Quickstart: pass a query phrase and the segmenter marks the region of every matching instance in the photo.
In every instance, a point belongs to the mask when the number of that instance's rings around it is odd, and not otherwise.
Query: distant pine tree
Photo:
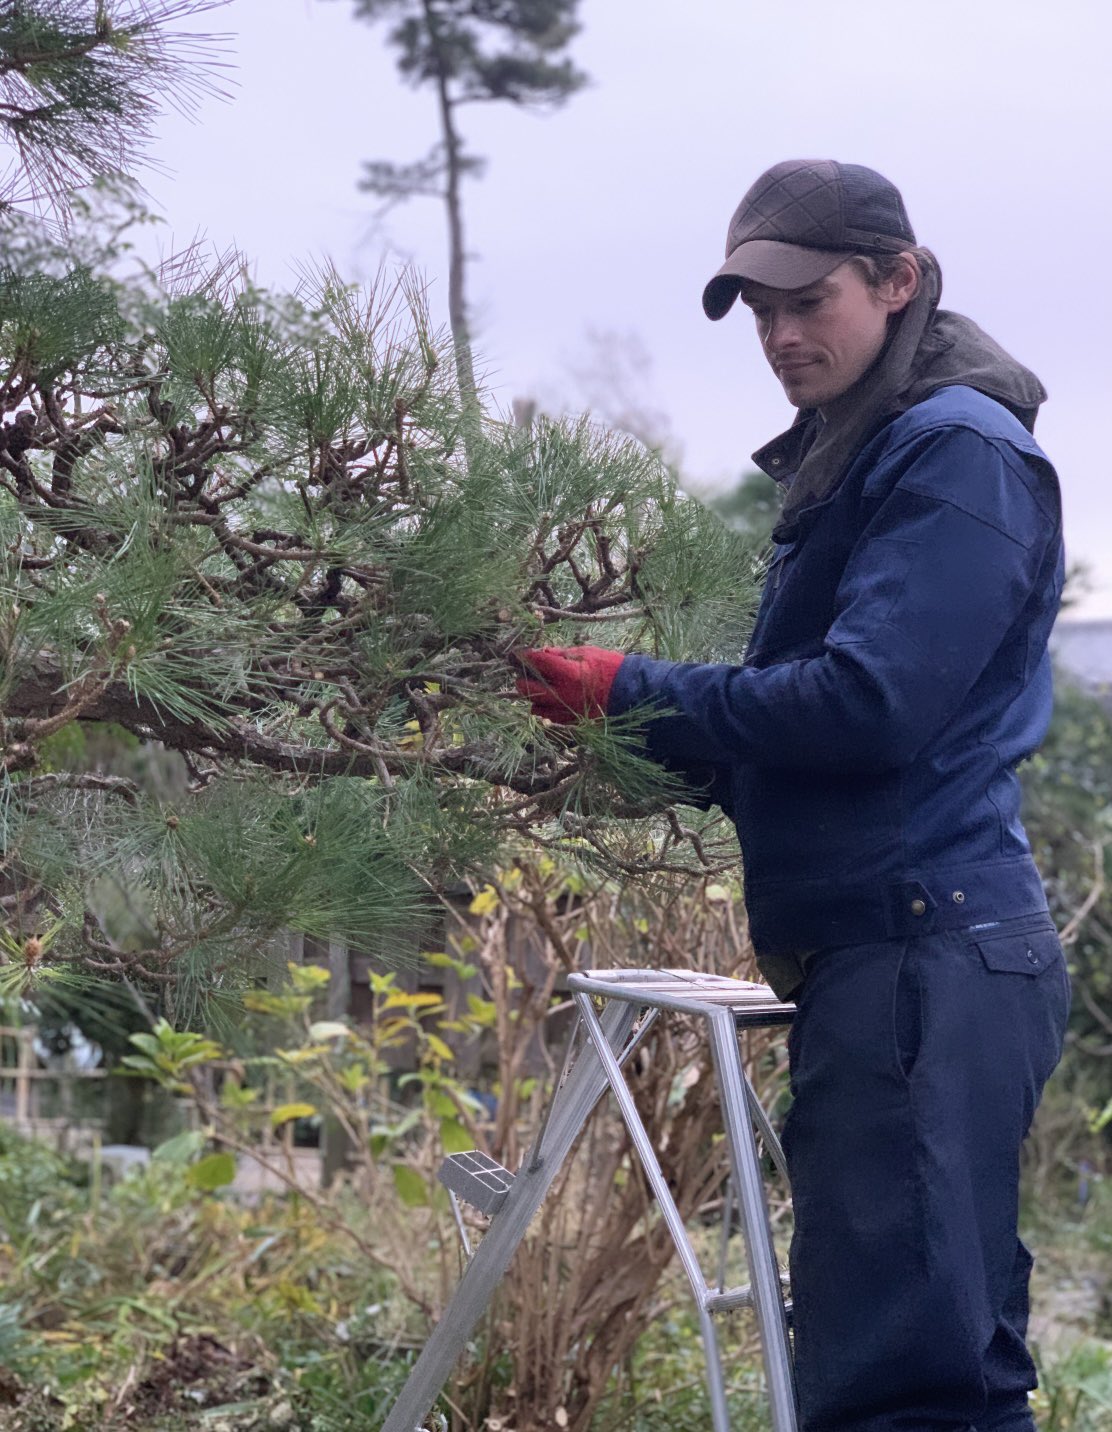
[[[361,187],[393,203],[420,196],[438,197],[445,202],[449,233],[449,313],[460,388],[466,400],[475,390],[469,310],[466,294],[466,252],[463,226],[462,179],[481,173],[485,162],[466,151],[459,125],[459,109],[471,103],[498,101],[533,110],[555,109],[587,83],[587,77],[563,53],[580,28],[576,18],[579,0],[355,0],[356,15],[369,21],[395,20],[388,39],[398,50],[398,68],[406,82],[435,88],[441,139],[424,158],[405,164],[383,159],[367,163]]]

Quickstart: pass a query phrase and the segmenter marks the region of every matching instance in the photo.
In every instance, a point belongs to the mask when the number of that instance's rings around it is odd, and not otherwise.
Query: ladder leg
[[[573,1064],[562,1087],[554,1092],[552,1106],[542,1132],[543,1145],[527,1156],[505,1200],[466,1267],[456,1291],[421,1352],[398,1399],[380,1432],[417,1432],[484,1313],[512,1257],[584,1123],[607,1088],[607,1077],[594,1044],[587,1044]],[[612,1001],[604,1014],[602,1026],[608,1051],[623,1047],[638,1013],[633,1005]]]
[[[701,1334],[703,1338],[708,1390],[711,1408],[711,1421],[713,1432],[730,1432],[730,1426],[720,1351],[718,1345],[717,1332],[711,1313],[700,1303],[698,1310]]]
[[[746,1100],[752,1120],[761,1138],[766,1151],[790,1192],[790,1182],[785,1159],[780,1142],[766,1113],[747,1077],[744,1082]]]
[[[706,1294],[706,1280],[674,1198],[665,1178],[651,1141],[638,1112],[633,1096],[621,1073],[620,1067],[609,1048],[591,1004],[589,994],[575,993],[575,998],[588,1033],[596,1048],[644,1174],[656,1200],[698,1304],[702,1307]]]
[[[704,1346],[707,1382],[714,1432],[729,1432],[729,1419],[716,1329],[706,1304],[707,1288],[705,1276],[632,1095],[606,1042],[587,994],[576,992],[575,997],[588,1033],[596,1046],[644,1174],[651,1188],[695,1297]],[[785,1432],[778,1426],[773,1432]]]
[[[744,1236],[754,1305],[759,1325],[773,1432],[797,1432],[797,1417],[791,1356],[778,1267],[776,1262],[755,1139],[747,1105],[746,1085],[734,1019],[729,1010],[709,1010],[707,1017]]]

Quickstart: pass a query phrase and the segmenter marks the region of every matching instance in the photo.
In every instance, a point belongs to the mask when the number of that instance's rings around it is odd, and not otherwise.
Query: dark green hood
[[[914,299],[893,322],[891,334],[876,362],[855,385],[820,414],[815,409],[801,409],[792,428],[752,455],[760,469],[785,485],[784,508],[772,536],[777,543],[796,540],[799,517],[831,496],[864,444],[891,419],[946,386],[963,385],[977,390],[1008,408],[1029,431],[1033,431],[1036,415],[1047,394],[1038,378],[967,317],[938,308],[942,276],[936,260],[924,250],[918,250],[924,279]]]

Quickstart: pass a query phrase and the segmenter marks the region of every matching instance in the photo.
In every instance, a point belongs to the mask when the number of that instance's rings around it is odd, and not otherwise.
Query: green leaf
[[[231,1184],[234,1180],[236,1172],[236,1162],[233,1153],[225,1151],[211,1154],[200,1160],[188,1170],[187,1179],[192,1186],[203,1191],[211,1191]]]
[[[474,1139],[465,1127],[457,1118],[442,1118],[439,1127],[441,1141],[446,1154],[451,1154],[469,1151],[474,1148]]]
[[[453,1117],[456,1112],[456,1106],[453,1100],[447,1095],[437,1089],[426,1090],[426,1103],[430,1113],[438,1117]]]
[[[240,1109],[247,1108],[258,1100],[260,1093],[258,1089],[247,1086],[241,1086],[227,1079],[222,1087],[220,1097],[221,1106],[230,1109]]]
[[[152,1161],[181,1165],[189,1163],[205,1147],[206,1135],[198,1130],[189,1130],[170,1138],[156,1147],[152,1154]]]
[[[393,1176],[396,1189],[403,1204],[408,1207],[419,1207],[429,1205],[428,1190],[424,1180],[415,1170],[404,1164],[394,1164],[393,1169]]]
[[[346,1091],[354,1094],[366,1087],[369,1082],[369,1075],[364,1064],[357,1062],[343,1069],[339,1075],[340,1082]]]

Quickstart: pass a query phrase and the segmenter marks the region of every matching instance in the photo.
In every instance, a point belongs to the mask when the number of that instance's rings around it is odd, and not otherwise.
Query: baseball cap
[[[729,222],[725,262],[703,290],[703,308],[710,319],[721,319],[735,303],[743,280],[748,279],[773,288],[791,289],[806,287],[831,272],[854,254],[896,254],[917,243],[900,192],[891,182],[869,167],[830,160],[787,160],[771,167],[748,190]]]

